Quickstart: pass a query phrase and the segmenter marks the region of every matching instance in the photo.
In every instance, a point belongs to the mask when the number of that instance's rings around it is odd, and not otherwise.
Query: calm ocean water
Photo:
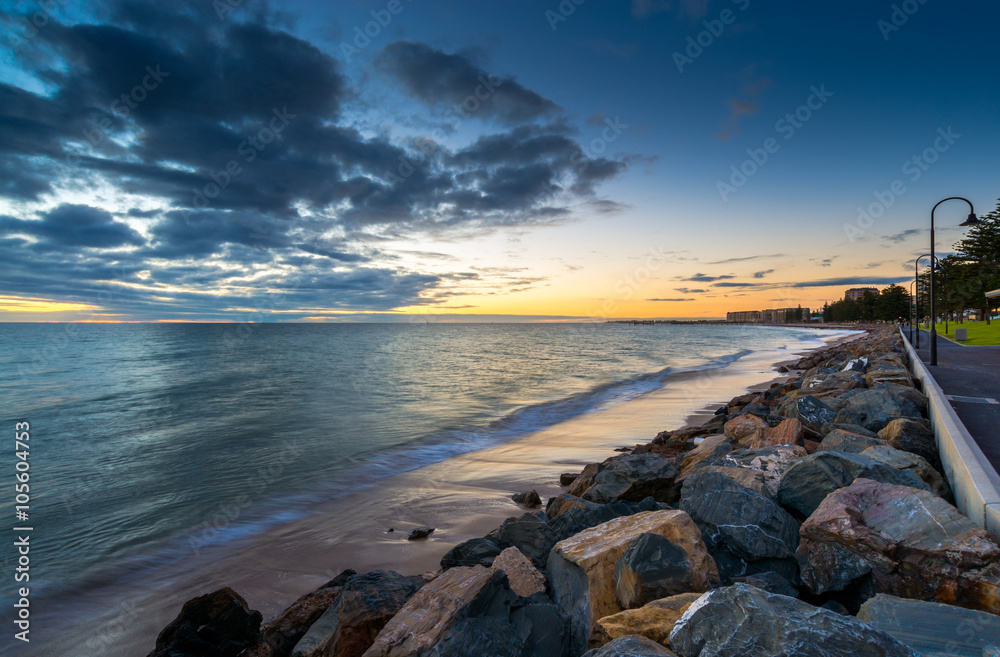
[[[0,324],[0,409],[11,435],[15,421],[31,422],[31,523],[36,528],[31,560],[34,601],[106,581],[125,568],[134,575],[179,560],[192,546],[221,545],[309,514],[311,507],[394,474],[518,437],[583,413],[592,413],[659,389],[673,372],[722,367],[752,351],[817,347],[831,333],[792,328],[599,324],[451,324],[259,325],[151,324],[112,325]],[[5,484],[0,516],[13,522],[13,491]],[[15,557],[9,545],[3,548],[4,573]],[[13,461],[8,449],[7,471],[0,480],[13,481]],[[13,591],[3,587],[4,610]]]

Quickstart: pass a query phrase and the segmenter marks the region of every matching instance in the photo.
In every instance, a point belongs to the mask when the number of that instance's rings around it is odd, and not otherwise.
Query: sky
[[[943,198],[962,195],[983,215],[997,208],[996,155],[1000,138],[994,3],[927,0],[814,3],[749,0],[339,0],[11,1],[0,2],[0,321],[590,321],[620,318],[719,318],[729,311],[822,306],[852,287],[909,284],[914,258],[928,251],[931,207]],[[968,205],[952,200],[935,214],[938,253],[946,253],[960,237]]]

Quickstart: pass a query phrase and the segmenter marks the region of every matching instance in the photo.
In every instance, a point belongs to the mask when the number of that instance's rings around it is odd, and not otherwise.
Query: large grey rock
[[[573,508],[554,518],[549,524],[550,528],[555,532],[559,540],[563,540],[582,531],[619,517],[630,516],[641,512],[663,510],[669,507],[656,502],[654,498],[650,497],[638,502],[614,501],[604,505],[588,502],[589,506]]]
[[[447,552],[442,558],[440,564],[443,570],[459,566],[469,566],[480,565],[488,567],[492,565],[494,559],[503,551],[497,542],[489,538],[473,538],[457,545]]]
[[[248,609],[246,601],[232,589],[224,588],[193,599],[185,603],[176,619],[166,626],[158,635],[154,649],[148,657],[185,657],[189,655],[210,655],[221,657],[236,657],[246,649],[258,643],[262,616],[259,612]]]
[[[292,657],[360,657],[372,644],[378,634],[389,620],[395,615],[420,587],[410,579],[392,571],[377,570],[364,574],[354,575],[348,579],[340,596],[311,626],[292,651]]]
[[[816,451],[830,451],[846,453],[862,453],[865,449],[885,443],[877,438],[871,438],[858,434],[839,429],[835,429],[825,436]]]
[[[434,648],[432,652],[424,652],[416,654],[437,657],[483,657],[487,655],[503,655],[513,657],[526,657],[522,641],[513,626],[502,618],[491,616],[483,617],[467,617],[459,619]]]
[[[862,604],[857,617],[875,628],[891,635],[925,657],[993,657],[1000,648],[1000,617],[990,613],[937,603],[900,598],[884,594],[879,594]]]
[[[691,605],[675,626],[670,636],[670,645],[682,657],[851,657],[919,657],[916,653],[891,636],[852,617],[814,606],[794,598],[770,593],[742,583],[710,592]]]
[[[321,587],[300,597],[276,618],[270,621],[263,627],[262,634],[265,641],[271,648],[271,657],[287,657],[299,641],[318,618],[335,602],[349,578],[357,573],[353,570],[348,569]]]
[[[994,613],[1000,612],[1000,546],[982,529],[941,498],[929,491],[859,479],[850,486],[831,493],[800,528],[800,545],[797,555],[802,566],[802,580],[814,594],[843,590],[854,584],[864,585],[873,593],[883,592],[903,597],[953,603]]]
[[[561,657],[566,651],[567,643],[567,628],[566,621],[559,607],[547,599],[527,604],[512,611],[510,621],[521,640],[525,657]],[[487,654],[503,654],[501,653],[484,653],[476,657],[483,657]],[[542,596],[533,596],[533,600]]]
[[[731,583],[743,583],[769,592],[793,597],[797,597],[798,591],[787,579],[772,571],[760,573],[740,577],[732,578]]]
[[[924,458],[916,454],[899,450],[884,444],[865,449],[861,455],[902,470],[909,471],[921,478],[928,486],[932,492],[947,498],[950,494],[950,487],[941,474]]]
[[[364,657],[412,657],[433,655],[440,644],[444,644],[450,654],[462,654],[469,641],[475,639],[475,631],[487,632],[498,645],[508,646],[512,633],[502,626],[509,621],[511,606],[516,597],[507,585],[506,575],[502,571],[476,566],[452,568],[423,587],[386,623],[370,648],[364,653]],[[486,623],[464,622],[468,619],[479,619],[494,618]]]
[[[676,499],[674,481],[679,471],[674,462],[654,453],[618,456],[607,461],[605,466],[594,478],[593,484],[581,495],[583,499],[599,503],[605,503],[618,500],[638,502],[647,497],[653,497],[657,501],[669,503]]]
[[[595,509],[601,506],[597,503],[593,502],[565,493],[549,498],[545,508],[545,512],[550,521],[563,514],[575,508],[580,508]]]
[[[836,411],[819,398],[809,395],[796,397],[787,404],[783,403],[779,409],[786,417],[798,419],[806,430],[817,436],[821,435],[821,430],[824,424],[834,421],[837,415]]]
[[[661,535],[643,532],[616,563],[614,574],[616,591],[619,603],[623,609],[637,608],[655,600],[698,589],[703,580],[703,575],[695,571],[695,566],[685,549]]]
[[[921,456],[935,467],[940,463],[938,450],[935,438],[928,421],[924,419],[901,418],[892,421],[879,431],[879,436],[885,443],[894,448]]]
[[[709,470],[712,466],[748,469],[761,474],[769,497],[776,498],[782,476],[790,464],[796,460],[807,456],[806,450],[802,446],[784,445],[754,449],[741,449],[733,451],[714,461],[704,469]],[[746,486],[751,488],[755,486]]]
[[[723,581],[733,577],[773,570],[790,579],[797,581],[797,564],[794,557],[799,538],[797,521],[776,503],[754,491],[740,486],[721,474],[707,472],[694,474],[685,481],[680,506],[698,525],[709,551],[719,568],[719,574]]]
[[[919,418],[922,414],[922,408],[913,400],[912,395],[901,393],[890,385],[882,383],[873,388],[853,390],[841,396],[847,401],[847,406],[837,414],[835,422],[848,422],[858,424],[872,431],[879,431],[896,418]]]
[[[893,467],[858,454],[831,452],[818,452],[793,463],[786,471],[780,484],[778,498],[782,505],[796,510],[804,516],[809,516],[829,493],[849,485],[860,477],[886,483],[902,485],[929,491],[927,484],[912,472],[898,470]]]
[[[507,520],[489,536],[502,548],[515,547],[539,569],[544,568],[548,553],[559,539],[558,535],[544,519],[535,514],[524,514],[520,518]]]
[[[677,657],[674,653],[662,645],[642,636],[628,635],[616,639],[599,648],[588,651],[583,657]]]

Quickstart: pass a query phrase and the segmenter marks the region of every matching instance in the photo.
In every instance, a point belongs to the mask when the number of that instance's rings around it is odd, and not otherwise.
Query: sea
[[[726,370],[765,353],[768,364],[791,357],[849,332],[792,327],[605,323],[463,324],[425,322],[388,324],[15,324],[0,324],[0,411],[8,438],[0,463],[0,514],[8,536],[1,548],[0,612],[3,634],[12,635],[17,596],[13,576],[18,557],[9,528],[31,525],[30,598],[39,640],[58,638],[115,598],[86,596],[96,588],[122,591],[154,582],[169,589],[171,580],[157,575],[182,567],[190,572],[192,551],[219,555],[324,512],[334,500],[381,490],[395,477],[516,442],[542,430],[581,419],[622,412],[686,374]],[[15,423],[30,424],[28,518],[15,518]],[[106,650],[106,654],[145,654],[146,650]],[[690,406],[704,406],[713,400],[687,397]]]

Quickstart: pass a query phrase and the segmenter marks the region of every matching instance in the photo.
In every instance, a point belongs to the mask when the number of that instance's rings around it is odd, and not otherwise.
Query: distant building
[[[857,301],[862,299],[866,293],[870,293],[877,297],[880,293],[876,287],[865,287],[863,288],[853,288],[846,291],[845,296],[845,300],[852,300]]]
[[[761,323],[776,324],[796,322],[797,318],[798,308],[784,308],[780,309],[769,309],[761,311],[749,311],[727,312],[727,322],[740,323]],[[808,321],[810,316],[810,309],[806,308],[802,308],[802,321]]]
[[[727,322],[740,323],[760,323],[762,320],[762,312],[757,310],[753,311],[727,312]]]

